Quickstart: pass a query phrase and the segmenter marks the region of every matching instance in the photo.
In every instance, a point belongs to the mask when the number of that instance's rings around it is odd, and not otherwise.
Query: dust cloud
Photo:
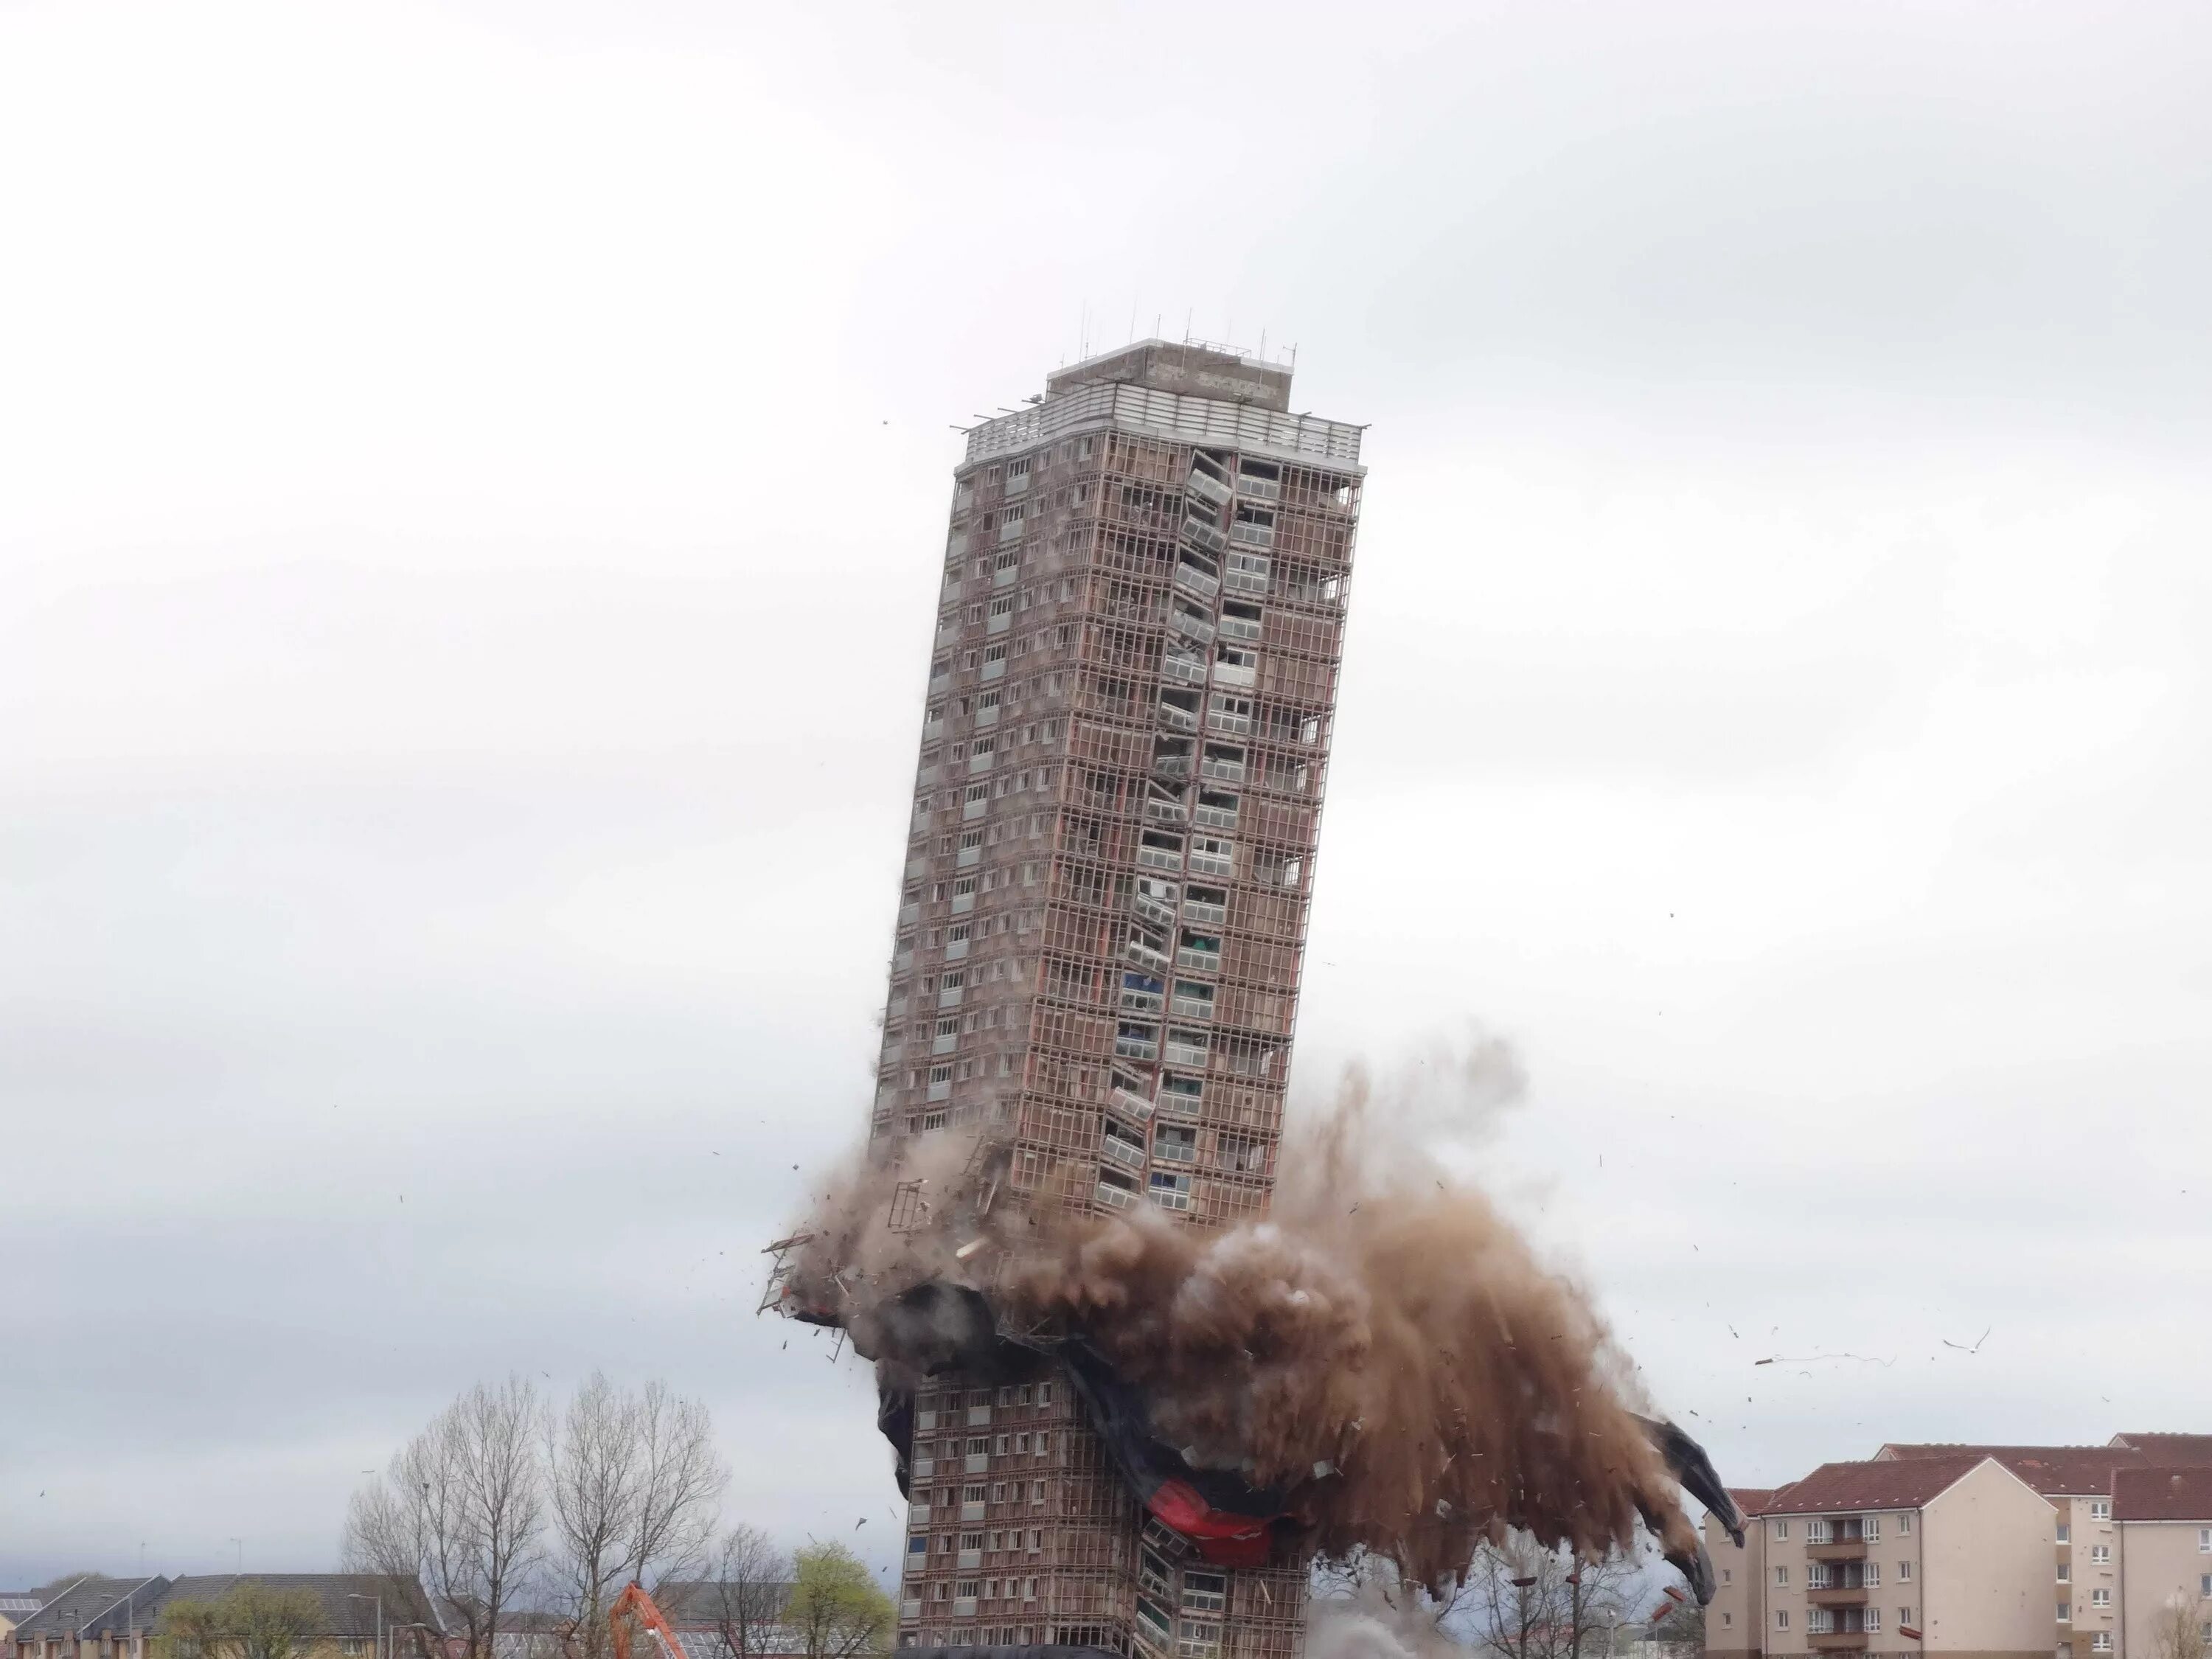
[[[1152,1431],[1194,1468],[1234,1471],[1254,1487],[1276,1489],[1316,1554],[1340,1559],[1365,1550],[1395,1561],[1405,1580],[1442,1591],[1510,1527],[1593,1559],[1633,1545],[1640,1521],[1678,1560],[1698,1549],[1672,1474],[1649,1437],[1632,1370],[1581,1290],[1547,1269],[1481,1191],[1443,1166],[1437,1146],[1467,1135],[1520,1093],[1518,1061],[1504,1044],[1480,1042],[1429,1055],[1380,1087],[1356,1067],[1327,1109],[1292,1122],[1270,1212],[1217,1229],[1196,1228],[1148,1204],[1097,1216],[977,1195],[984,1160],[974,1143],[931,1137],[897,1164],[873,1161],[847,1172],[817,1218],[792,1279],[795,1297],[853,1332],[860,1352],[924,1372],[960,1363],[959,1321],[886,1321],[892,1299],[924,1285],[977,1291],[1000,1330],[1036,1346],[1080,1336],[1145,1399]],[[1377,1625],[1344,1651],[1390,1653],[1386,1630]]]

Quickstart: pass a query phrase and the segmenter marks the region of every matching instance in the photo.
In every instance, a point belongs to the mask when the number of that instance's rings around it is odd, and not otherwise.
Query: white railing
[[[1127,1207],[1134,1195],[1127,1190],[1101,1182],[1096,1185],[1094,1195],[1096,1201],[1109,1208],[1121,1209]]]
[[[1041,404],[968,430],[964,465],[1028,449],[1081,428],[1115,426],[1182,439],[1358,466],[1363,429],[1356,425],[1133,386],[1100,383],[1079,386]]]

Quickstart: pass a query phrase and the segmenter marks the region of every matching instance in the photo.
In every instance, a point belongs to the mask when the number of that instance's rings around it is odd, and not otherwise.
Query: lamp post
[[[375,1636],[373,1651],[377,1659],[383,1659],[383,1623],[380,1595],[371,1595],[349,1592],[346,1600],[368,1600],[374,1602],[375,1609]]]
[[[441,1636],[442,1632],[438,1632],[435,1626],[422,1621],[415,1621],[392,1626],[389,1633],[395,1652],[397,1635],[402,1631],[413,1630],[430,1632],[434,1635]]]

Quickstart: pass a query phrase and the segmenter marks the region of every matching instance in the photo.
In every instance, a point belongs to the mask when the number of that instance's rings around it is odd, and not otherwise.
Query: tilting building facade
[[[1029,409],[972,429],[956,477],[872,1122],[875,1140],[965,1128],[1002,1147],[1012,1200],[1085,1211],[1152,1204],[1204,1226],[1261,1210],[1273,1184],[1362,479],[1359,427],[1289,412],[1289,370],[1211,348],[1151,340],[1056,373]],[[1011,1387],[937,1387],[919,1398],[900,1638],[903,1644],[1074,1641],[1192,1659],[1290,1652],[1303,1620],[1304,1564],[1211,1566],[1130,1499],[1061,1382],[1043,1376]]]

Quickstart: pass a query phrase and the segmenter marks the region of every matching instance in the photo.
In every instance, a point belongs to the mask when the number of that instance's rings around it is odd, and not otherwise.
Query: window
[[[2100,1544],[2092,1547],[2091,1557],[2093,1565],[2108,1565],[2111,1559],[2111,1549],[2109,1546]]]
[[[1226,1583],[1225,1575],[1186,1571],[1183,1576],[1183,1607],[1188,1610],[1220,1611],[1224,1607]]]
[[[1901,1560],[1897,1563],[1897,1579],[1899,1583],[1911,1582],[1913,1563],[1909,1560]]]
[[[2212,1553],[2212,1527],[2200,1528],[2197,1536],[2197,1547],[2200,1553]]]
[[[1898,1529],[1900,1535],[1910,1535],[1913,1530],[1912,1524],[1913,1518],[1911,1513],[1907,1512],[1898,1516],[1899,1526]]]
[[[2206,1599],[2212,1599],[2212,1572],[2200,1576],[2200,1596]]]
[[[1785,1521],[1777,1521],[1772,1523],[1772,1536],[1778,1540],[1787,1540],[1790,1535],[1789,1522]]]
[[[1881,1627],[1881,1613],[1878,1606],[1869,1604],[1864,1610],[1863,1621],[1863,1629],[1869,1632],[1879,1631]]]
[[[2093,1500],[2090,1505],[2091,1519],[2098,1521],[2108,1521],[2111,1517],[2111,1504],[2109,1500]]]
[[[1777,1630],[1786,1631],[1790,1629],[1790,1617],[1788,1610],[1777,1610],[1775,1616]]]
[[[1912,1619],[1912,1609],[1910,1605],[1901,1606],[1897,1609],[1899,1625],[1903,1626],[1909,1626]]]
[[[2093,1652],[2111,1652],[2113,1646],[2112,1632],[2100,1632],[2093,1633],[2091,1640],[2091,1649]]]
[[[1721,1571],[1721,1582],[1724,1586],[1732,1583],[1732,1569],[1723,1568]]]
[[[2059,1623],[2070,1623],[2070,1603],[2067,1601],[2059,1601],[2057,1605],[2057,1616]]]
[[[1878,1587],[1881,1582],[1879,1566],[1878,1563],[1870,1559],[1864,1564],[1863,1583],[1865,1587]]]
[[[1723,1611],[1722,1614],[1722,1624],[1724,1628],[1732,1628],[1733,1616],[1731,1612]]]
[[[909,1538],[908,1550],[910,1556],[926,1556],[927,1550],[927,1539],[926,1535],[916,1535]]]
[[[2056,1541],[2059,1544],[2068,1544],[2070,1540],[2070,1526],[2063,1522],[2057,1525],[2057,1534]]]
[[[1790,1583],[1789,1568],[1785,1565],[1778,1565],[1773,1570],[1775,1585],[1779,1586],[1787,1586]]]
[[[1863,1528],[1863,1537],[1865,1542],[1872,1543],[1879,1541],[1881,1534],[1880,1516],[1870,1516],[1864,1518]]]
[[[2092,1589],[2092,1607],[2109,1607],[2111,1604],[2111,1590],[2106,1588],[2099,1588]]]

